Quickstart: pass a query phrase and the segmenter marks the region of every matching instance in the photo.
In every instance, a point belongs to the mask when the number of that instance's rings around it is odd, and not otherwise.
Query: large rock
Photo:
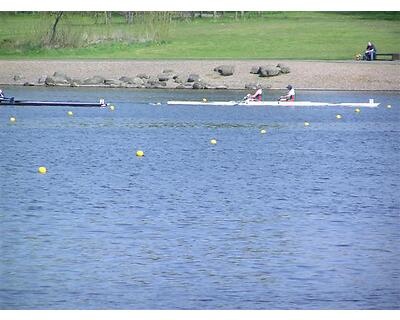
[[[93,76],[89,78],[88,78],[83,81],[83,84],[88,85],[99,85],[104,84],[104,82],[105,78],[100,76]]]
[[[122,82],[118,85],[112,85],[112,87],[128,88],[134,88],[137,86],[134,86],[125,82],[121,81]]]
[[[260,71],[260,66],[253,66],[250,71],[251,74],[258,74]]]
[[[124,83],[122,81],[115,79],[105,79],[104,82],[105,85],[114,86],[120,86]]]
[[[168,81],[171,77],[166,73],[161,73],[163,74],[159,74],[157,77],[159,81],[163,82]]]
[[[132,80],[132,83],[130,83],[137,86],[141,86],[144,85],[144,80],[138,77],[134,77]]]
[[[145,85],[146,88],[156,88],[154,89],[160,88],[164,88],[166,86],[166,82],[164,81],[159,81],[158,78],[153,78],[148,79]]]
[[[147,80],[146,85],[154,86],[159,84],[161,82],[156,78],[152,78],[154,77],[150,78]]]
[[[180,77],[182,76],[177,75],[173,77],[175,83],[181,84],[186,81]]]
[[[78,85],[81,85],[82,84],[82,80],[77,78],[72,78],[74,79],[71,79],[70,83],[72,83],[70,84],[74,83]]]
[[[229,76],[233,75],[234,71],[234,66],[232,65],[222,65],[215,68],[214,67],[214,71],[218,72],[220,75],[225,76]]]
[[[68,85],[70,84],[69,80],[65,79],[64,77],[48,76],[47,76],[45,80],[45,84],[48,86]]]
[[[47,76],[48,75],[42,75],[38,80],[38,84],[45,84],[45,83]]]
[[[131,78],[131,77],[122,76],[119,80],[127,84],[135,86],[142,86],[144,83],[143,79],[139,78],[140,77],[135,77]]]
[[[165,88],[166,84],[164,81],[164,83],[160,82],[159,83],[147,84],[149,83],[145,84],[145,86],[143,87],[150,89],[158,89]]]
[[[150,79],[150,76],[146,74],[142,73],[138,74],[137,73],[137,77],[141,79]]]
[[[285,74],[290,73],[290,68],[287,66],[283,64],[279,63],[277,66],[277,68],[279,68],[281,73]]]
[[[185,88],[190,89],[194,88],[193,87],[193,82],[187,82],[183,84]]]
[[[253,83],[246,83],[245,85],[245,89],[250,90],[256,90],[258,85],[259,84]]]
[[[133,79],[131,77],[123,76],[118,79],[121,81],[127,83],[131,83]]]
[[[66,74],[62,72],[56,71],[55,73],[54,71],[53,77],[60,81],[61,83],[64,79],[65,80],[69,83],[71,80],[71,78],[66,75]]]
[[[260,72],[259,73],[260,77],[270,77],[279,75],[280,71],[280,69],[274,66],[265,66],[260,68]]]
[[[206,84],[205,84],[200,81],[197,81],[193,83],[192,88],[195,89],[206,89]]]
[[[65,74],[65,73],[57,71],[58,72],[54,72],[53,77],[52,75],[51,79],[48,79],[48,83],[45,80],[46,85],[57,85],[63,86],[70,85],[72,80],[72,79]],[[48,84],[49,82],[51,84]]]
[[[73,80],[72,80],[70,84],[70,87],[78,87],[82,84],[81,83],[80,81],[78,82],[77,82]]]
[[[44,82],[46,86],[55,86],[56,84],[55,79],[54,81],[54,77],[50,76],[47,76]]]
[[[187,82],[193,82],[200,81],[200,76],[197,74],[190,74],[188,77]]]

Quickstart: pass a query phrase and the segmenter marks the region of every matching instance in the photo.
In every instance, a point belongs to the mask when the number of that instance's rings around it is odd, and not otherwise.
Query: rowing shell
[[[207,106],[274,106],[297,107],[295,106],[304,107],[378,107],[380,103],[375,103],[373,99],[370,99],[368,103],[333,103],[321,102],[299,101],[239,101],[241,102],[233,101],[212,101],[208,102],[198,101],[168,101],[167,104],[170,105],[193,105],[200,106],[198,105]]]
[[[93,103],[89,102],[73,102],[51,101],[40,101],[20,100],[0,100],[0,105],[4,105],[25,106],[59,106],[80,107],[105,107],[109,105],[103,101],[105,100],[100,100],[100,102]]]

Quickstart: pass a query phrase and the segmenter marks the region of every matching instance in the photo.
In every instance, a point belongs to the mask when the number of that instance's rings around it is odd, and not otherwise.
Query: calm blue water
[[[383,104],[378,109],[364,109],[358,114],[351,108],[294,108],[153,106],[148,103],[182,99],[232,100],[241,98],[245,92],[219,91],[156,91],[147,90],[28,88],[7,87],[6,92],[19,98],[58,100],[72,99],[90,101],[103,97],[116,104],[116,111],[94,108],[0,107],[0,308],[5,309],[400,309],[400,235],[399,202],[400,93],[364,92],[299,92],[299,99],[336,102],[365,101],[372,97]],[[45,176],[37,173],[38,166],[47,166],[48,172]],[[141,148],[146,156],[138,159],[134,153]],[[281,92],[269,92],[268,97],[275,99]],[[16,116],[16,124],[9,124],[9,116]],[[70,109],[74,112],[73,118],[65,115]],[[269,132],[264,135],[258,133],[263,127]],[[217,145],[210,145],[211,138],[217,139]],[[339,113],[344,117],[340,121],[334,117]]]

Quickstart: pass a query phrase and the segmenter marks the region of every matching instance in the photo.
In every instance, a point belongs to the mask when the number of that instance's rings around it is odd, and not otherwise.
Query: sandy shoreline
[[[51,75],[55,72],[62,72],[72,78],[85,79],[95,75],[103,76],[108,79],[118,79],[123,76],[134,77],[138,74],[145,73],[154,78],[165,70],[169,69],[184,77],[192,73],[199,74],[203,81],[214,86],[224,86],[229,89],[244,89],[246,84],[258,83],[267,88],[276,89],[284,89],[288,83],[298,89],[333,90],[400,90],[400,62],[375,61],[371,62],[361,61],[304,61],[282,60],[151,60],[0,60],[0,85],[22,85],[27,82],[37,84],[40,77]],[[290,73],[272,77],[263,78],[249,72],[255,66],[276,65],[281,62],[290,68]],[[213,70],[217,65],[234,65],[235,71],[232,76],[222,76]],[[169,81],[168,88],[177,84]],[[21,79],[14,80],[16,74]]]

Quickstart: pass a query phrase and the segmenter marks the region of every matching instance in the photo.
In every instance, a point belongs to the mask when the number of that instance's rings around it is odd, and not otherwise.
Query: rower
[[[279,100],[282,101],[294,101],[295,99],[295,91],[293,87],[289,84],[286,88],[289,90],[287,94],[283,96],[281,96]]]
[[[257,89],[255,93],[252,95],[247,95],[249,101],[262,101],[262,89],[261,85],[257,85]]]
[[[0,88],[0,101],[9,101],[13,102],[14,101],[14,97],[9,98],[5,97],[5,96],[2,90]]]

